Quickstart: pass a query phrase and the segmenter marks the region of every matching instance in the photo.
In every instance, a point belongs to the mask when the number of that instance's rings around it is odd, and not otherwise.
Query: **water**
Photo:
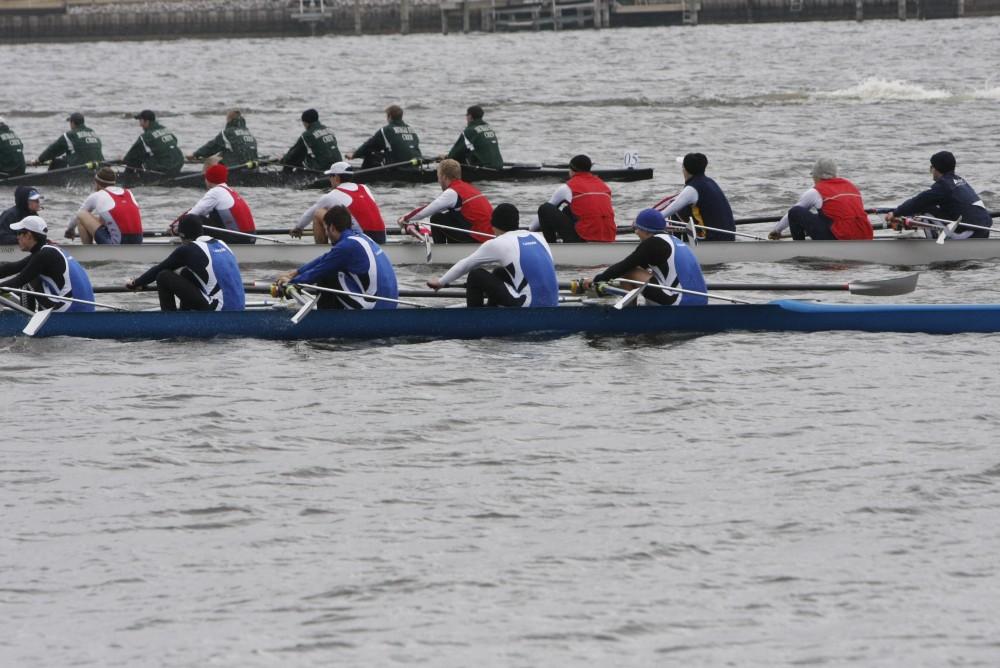
[[[1,342],[2,458],[0,466],[0,664],[12,666],[383,666],[693,665],[992,666],[999,660],[995,513],[1000,505],[995,335],[736,333],[717,335],[366,343],[8,341]],[[720,26],[536,34],[0,45],[0,110],[36,156],[78,108],[103,138],[109,157],[123,153],[139,132],[131,114],[153,107],[190,152],[220,130],[226,108],[240,106],[265,153],[277,154],[293,143],[301,110],[314,105],[349,150],[380,126],[382,107],[400,101],[428,154],[446,151],[462,126],[465,106],[483,103],[508,159],[561,161],[582,150],[610,166],[631,148],[658,171],[654,182],[615,185],[615,204],[624,220],[681,185],[674,156],[701,149],[740,216],[777,214],[809,186],[808,169],[819,154],[832,154],[872,205],[894,204],[927,185],[928,155],[945,147],[957,153],[960,173],[997,209],[998,158],[992,148],[999,95],[997,19],[929,22]],[[911,301],[997,301],[994,263],[969,263],[925,272]],[[891,268],[819,264],[732,265],[710,270],[709,280],[825,282],[889,275]],[[314,199],[315,193],[247,190],[261,226],[287,225]],[[138,190],[148,227],[163,225],[195,201],[197,191]],[[547,198],[555,184],[495,184],[483,188],[492,199],[530,207]],[[436,194],[428,186],[375,190],[388,217],[395,217]],[[82,189],[47,189],[45,216],[60,227],[87,193]],[[92,270],[96,284],[122,282],[144,267],[104,265]],[[414,287],[441,268],[404,268],[400,282]],[[248,277],[268,279],[278,268],[255,267]]]

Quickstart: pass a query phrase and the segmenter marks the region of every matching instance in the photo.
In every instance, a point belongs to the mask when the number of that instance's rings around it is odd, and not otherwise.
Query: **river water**
[[[225,341],[123,342],[48,339],[0,341],[3,419],[0,467],[0,664],[7,666],[637,666],[670,665],[994,666],[998,664],[1000,467],[996,335],[796,334],[738,332],[714,335],[370,343]],[[138,134],[134,112],[154,108],[189,152],[222,129],[226,108],[241,107],[265,154],[279,154],[295,140],[300,111],[313,106],[349,150],[379,127],[384,106],[401,102],[428,155],[446,151],[462,126],[467,105],[483,104],[508,160],[559,161],[586,151],[600,164],[617,166],[628,149],[657,170],[654,181],[613,186],[621,223],[682,184],[675,156],[700,149],[740,216],[778,214],[810,185],[808,170],[818,155],[832,155],[873,205],[893,204],[928,185],[928,155],[947,148],[991,208],[999,207],[996,121],[1000,103],[998,19],[922,22],[817,23],[521,34],[0,45],[0,110],[34,157],[63,130],[67,112],[81,110],[104,140],[108,158],[122,154]],[[900,301],[998,301],[994,262],[925,270],[917,293]],[[893,268],[819,264],[729,265],[708,270],[710,280],[836,281],[891,275]],[[246,190],[261,227],[287,226],[316,193]],[[149,228],[169,221],[198,197],[196,191],[137,190]],[[555,184],[493,184],[483,191],[528,210],[547,198]],[[391,219],[435,195],[435,186],[375,189]],[[44,215],[60,229],[87,193],[82,189],[47,189]],[[92,268],[95,284],[120,283],[144,267],[107,265]],[[400,282],[413,287],[442,268],[402,268]],[[254,267],[248,277],[268,279],[278,268]]]

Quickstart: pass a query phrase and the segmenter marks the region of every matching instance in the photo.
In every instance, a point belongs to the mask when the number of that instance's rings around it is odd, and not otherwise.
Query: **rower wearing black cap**
[[[403,121],[403,110],[401,106],[394,104],[385,109],[387,124],[377,131],[355,151],[347,153],[346,158],[363,158],[362,169],[383,165],[423,158],[419,146],[419,139],[415,131]]]
[[[302,167],[315,171],[323,171],[329,168],[332,164],[343,160],[336,138],[332,130],[319,122],[319,116],[316,109],[307,109],[300,116],[304,130],[295,143],[281,159],[281,163],[287,168]]]
[[[26,165],[23,153],[23,144],[14,131],[9,127],[4,118],[0,116],[0,179],[24,174]]]
[[[3,287],[20,288],[28,286],[31,290],[51,295],[90,301],[94,298],[91,282],[86,272],[76,260],[64,249],[49,243],[47,223],[39,216],[30,215],[10,226],[16,232],[18,247],[29,255],[18,261],[0,264],[0,277],[12,277],[0,283],[0,292]],[[85,312],[94,310],[95,305],[38,297],[27,300],[31,304],[36,301],[39,306],[61,312]]]
[[[702,227],[695,228],[697,239],[704,241],[735,241],[735,222],[731,207],[723,191],[713,179],[704,175],[709,161],[703,153],[687,153],[682,160],[682,174],[686,185],[663,211],[664,218],[691,222]]]
[[[50,170],[87,164],[91,162],[100,162],[104,160],[101,141],[97,136],[95,132],[86,126],[84,114],[75,111],[67,117],[70,129],[47,147],[36,160],[31,162],[33,166],[48,162]]]
[[[127,282],[126,287],[131,290],[137,290],[156,281],[161,311],[177,311],[178,307],[176,300],[180,300],[180,310],[219,311],[244,310],[245,294],[236,258],[225,243],[204,234],[203,226],[206,220],[201,216],[186,214],[180,219],[177,230],[182,242],[165,260],[151,268],[140,276]]]
[[[548,202],[539,206],[537,219],[531,225],[532,230],[540,229],[550,244],[559,239],[565,242],[615,242],[617,231],[610,187],[605,182],[591,172],[592,162],[588,155],[573,156],[569,163],[569,180],[557,189]]]
[[[503,161],[495,131],[483,118],[484,110],[479,104],[468,107],[466,115],[467,125],[460,135],[447,155],[438,157],[440,159],[451,158],[463,164],[486,167],[500,171],[503,167]]]
[[[143,132],[122,159],[126,166],[133,169],[140,169],[170,175],[178,175],[184,164],[184,155],[178,147],[177,139],[172,132],[156,121],[156,113],[147,109],[134,116],[139,122]]]
[[[886,220],[893,225],[899,224],[904,217],[925,214],[938,218],[951,221],[960,220],[965,223],[987,228],[992,227],[992,219],[982,200],[973,188],[962,178],[955,174],[956,164],[955,156],[950,151],[940,151],[930,157],[930,172],[934,182],[931,188],[907,200],[886,215]],[[959,239],[974,238],[989,238],[989,230],[968,228],[959,224],[951,238]]]

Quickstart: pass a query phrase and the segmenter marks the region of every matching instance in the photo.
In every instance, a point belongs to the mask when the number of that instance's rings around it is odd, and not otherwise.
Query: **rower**
[[[258,160],[258,154],[257,141],[246,126],[246,121],[239,110],[234,109],[226,113],[226,124],[223,130],[207,143],[200,147],[187,157],[192,160],[203,159],[216,156],[228,167]]]
[[[426,285],[438,291],[467,273],[466,299],[468,307],[494,306],[517,307],[549,307],[558,305],[558,283],[551,251],[542,233],[519,230],[519,212],[513,204],[502,203],[492,211],[491,223],[495,237],[483,243],[469,256],[455,264],[442,277],[429,279]],[[499,264],[492,272],[481,267],[487,264]]]
[[[347,153],[346,158],[363,158],[362,169],[383,165],[422,158],[419,146],[419,139],[414,130],[403,121],[403,110],[401,106],[394,104],[385,109],[387,124],[377,131],[355,151]]]
[[[18,247],[30,255],[17,261],[0,264],[0,277],[14,276],[0,283],[0,291],[5,287],[18,288],[29,286],[33,290],[56,296],[92,301],[94,294],[89,277],[80,264],[62,248],[49,243],[46,223],[40,216],[30,215],[10,226],[17,234]],[[50,308],[58,312],[85,312],[94,311],[95,305],[38,297],[34,299],[41,308]]]
[[[70,130],[62,135],[48,146],[31,165],[36,166],[43,163],[48,163],[50,170],[83,165],[92,162],[104,162],[101,140],[97,137],[96,133],[85,125],[85,116],[79,112],[75,112],[65,119],[69,124]]]
[[[955,174],[956,160],[952,152],[940,151],[930,157],[930,172],[934,183],[931,188],[907,200],[890,212],[885,215],[885,219],[895,228],[902,222],[900,218],[922,214],[928,214],[934,217],[951,221],[960,220],[971,225],[987,228],[992,227],[992,219],[982,200],[973,188],[962,178]],[[956,239],[979,238],[988,238],[990,233],[985,229],[976,229],[965,227],[959,224],[954,233],[948,233],[948,237]],[[934,235],[935,230],[926,230],[928,236]]]
[[[595,283],[606,282],[619,277],[635,281],[705,293],[706,284],[698,262],[690,248],[680,239],[665,232],[666,225],[662,214],[657,209],[645,209],[638,214],[633,227],[640,241],[633,252],[621,261],[609,267],[590,279],[584,280],[584,287],[588,288]],[[647,301],[663,305],[702,305],[707,303],[707,297],[684,293],[670,293],[654,287],[647,287],[641,292]]]
[[[317,109],[307,109],[302,113],[300,118],[304,129],[295,143],[280,160],[288,172],[299,166],[317,172],[327,169],[329,165],[343,160],[336,138],[332,130],[320,123]]]
[[[179,221],[178,228],[181,244],[175,248],[167,258],[138,277],[127,282],[126,289],[137,290],[156,281],[161,311],[178,311],[177,299],[180,303],[179,310],[216,311],[239,311],[244,309],[245,295],[240,272],[236,258],[225,242],[204,234],[203,226],[206,221],[202,216],[186,214]]]
[[[228,169],[224,164],[216,164],[207,168],[204,173],[204,181],[207,192],[187,213],[208,218],[208,225],[235,232],[232,234],[214,231],[211,236],[231,244],[253,244],[257,240],[251,236],[256,230],[254,219],[250,207],[238,193],[227,185]]]
[[[715,180],[704,175],[709,161],[703,153],[688,153],[683,157],[681,168],[685,186],[663,211],[663,216],[669,220],[673,216],[682,221],[691,221],[700,227],[695,227],[695,235],[698,241],[734,241],[735,222],[731,207],[724,193]]]
[[[852,182],[838,176],[838,169],[834,160],[827,157],[820,157],[811,170],[814,186],[803,193],[796,204],[778,222],[768,236],[773,240],[780,239],[783,230],[789,227],[793,240],[804,240],[807,236],[814,240],[872,240],[873,229],[867,215],[860,192]]]
[[[605,182],[591,173],[592,161],[587,155],[573,156],[569,163],[569,180],[555,191],[548,202],[539,206],[537,217],[529,227],[533,230],[541,230],[548,242],[553,243],[558,239],[567,242],[614,242],[617,234],[611,191]]]
[[[41,210],[43,197],[36,188],[29,186],[19,186],[15,189],[14,198],[14,206],[7,209],[0,213],[0,245],[13,245],[19,243],[17,233],[11,229],[12,224],[17,222],[28,216],[35,215]]]
[[[465,164],[485,167],[500,171],[503,167],[503,161],[495,132],[487,122],[483,120],[484,110],[479,104],[468,107],[466,115],[466,126],[447,155],[439,155],[439,160],[450,158]]]
[[[316,308],[362,310],[395,308],[397,304],[392,301],[365,299],[364,294],[391,300],[398,299],[398,288],[395,272],[389,259],[380,246],[367,236],[352,229],[352,217],[347,207],[334,204],[326,213],[323,219],[326,235],[333,247],[328,252],[293,271],[280,275],[274,284],[279,291],[287,284],[307,283],[354,294],[344,295],[323,292],[318,299]]]
[[[116,185],[116,173],[111,167],[102,167],[95,175],[93,192],[89,195],[71,221],[65,232],[66,239],[74,239],[78,225],[81,241],[85,244],[139,244],[143,242],[143,234],[140,209],[131,191]]]
[[[401,217],[397,221],[402,228],[409,233],[414,233],[413,226],[409,224],[429,217],[431,223],[457,229],[448,229],[432,226],[431,234],[434,241],[440,243],[482,243],[488,240],[492,234],[491,218],[493,207],[485,195],[472,185],[461,179],[462,173],[461,165],[456,160],[446,159],[439,163],[437,171],[438,182],[443,192],[429,204],[422,208]]]
[[[4,117],[0,116],[0,174],[5,174],[3,178],[24,175],[26,166],[23,151],[23,143],[5,121]]]
[[[158,122],[153,111],[147,109],[134,116],[144,131],[122,158],[122,162],[132,170],[144,170],[172,176],[180,172],[184,164],[184,155],[178,147],[178,141],[174,134]]]
[[[351,215],[354,227],[368,236],[378,244],[384,244],[386,240],[385,224],[382,215],[370,189],[365,185],[352,182],[352,169],[349,163],[341,161],[334,164],[323,173],[329,177],[332,190],[322,196],[308,209],[304,212],[297,223],[288,233],[294,238],[301,238],[303,229],[312,224],[314,240],[318,244],[327,244],[328,240],[325,231],[324,217],[331,207],[339,205],[346,207]]]

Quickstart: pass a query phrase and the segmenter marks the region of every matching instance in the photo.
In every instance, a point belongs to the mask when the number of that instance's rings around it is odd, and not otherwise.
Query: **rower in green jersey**
[[[257,141],[246,127],[246,122],[239,110],[232,110],[227,113],[225,129],[211,140],[199,148],[188,157],[193,160],[207,158],[211,156],[219,155],[223,164],[230,167],[258,160]]]
[[[467,125],[447,155],[439,156],[439,160],[448,158],[470,165],[487,167],[498,170],[503,168],[503,160],[496,135],[490,125],[483,120],[484,110],[479,104],[468,107],[466,117]]]
[[[23,154],[23,143],[9,127],[4,118],[0,116],[0,178],[21,175],[25,173],[25,162]]]
[[[45,163],[49,163],[49,170],[88,164],[87,163],[104,161],[101,141],[93,131],[85,125],[85,118],[81,112],[75,112],[65,119],[69,122],[70,130],[62,135],[48,146],[31,165],[35,166]]]
[[[143,132],[122,159],[126,166],[133,169],[140,169],[172,175],[178,174],[184,165],[184,156],[173,133],[157,122],[155,113],[147,109],[134,116],[139,122]]]
[[[296,142],[281,159],[281,163],[287,168],[292,167],[299,167],[322,172],[328,169],[332,164],[343,160],[334,132],[319,122],[317,109],[308,109],[302,113],[301,120],[305,129]]]
[[[419,139],[416,133],[403,121],[403,109],[398,105],[391,105],[385,109],[387,124],[375,133],[355,151],[347,154],[347,158],[364,158],[362,169],[381,165],[408,161],[422,158],[419,146]]]

